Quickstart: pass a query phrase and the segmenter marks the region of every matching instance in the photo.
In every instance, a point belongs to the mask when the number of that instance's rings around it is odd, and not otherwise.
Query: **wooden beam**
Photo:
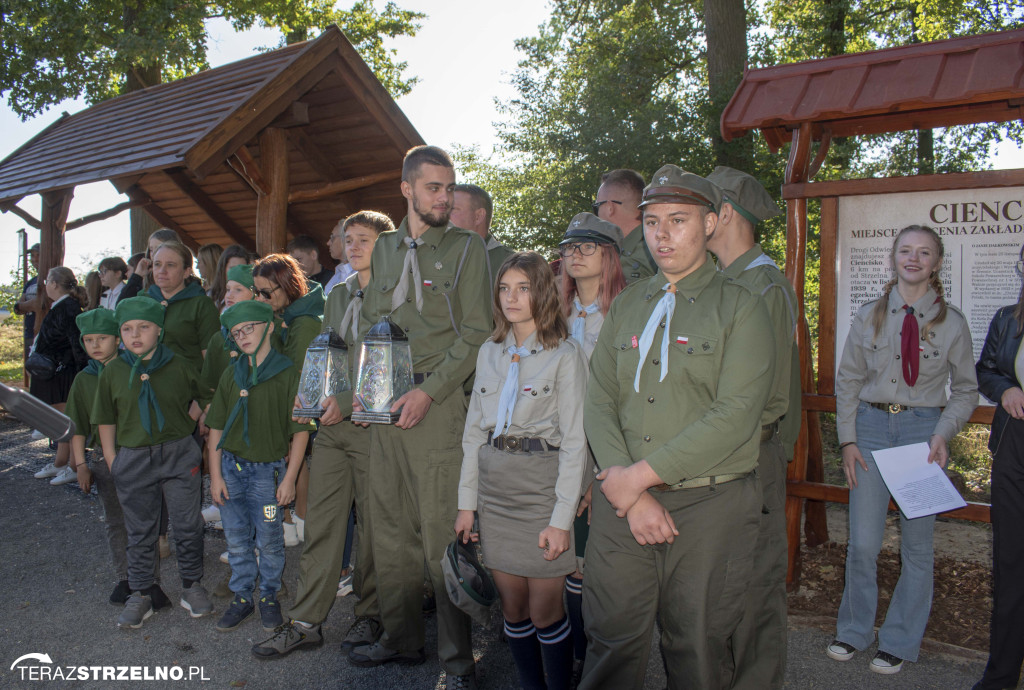
[[[249,185],[256,194],[269,194],[270,188],[258,164],[246,146],[242,146],[227,159],[228,165]]]
[[[261,166],[270,188],[269,193],[259,195],[257,202],[256,241],[256,250],[261,256],[284,251],[286,243],[287,215],[289,182],[288,143],[285,131],[277,128],[267,128],[260,134],[259,141]]]
[[[326,184],[321,186],[298,189],[290,193],[288,199],[289,203],[298,203],[316,200],[371,186],[381,182],[397,180],[401,178],[401,170],[373,174]]]
[[[849,488],[816,482],[796,481],[787,481],[787,496],[838,503],[849,503]],[[982,503],[968,502],[965,508],[950,511],[939,514],[941,516],[971,521],[986,522],[991,522],[990,505]],[[897,510],[896,504],[890,500],[889,510]]]
[[[308,104],[298,101],[294,101],[288,105],[288,108],[276,118],[273,121],[270,126],[277,128],[286,129],[308,125],[310,121],[308,113]]]
[[[802,182],[782,185],[782,195],[784,199],[816,198],[925,191],[1024,186],[1024,169],[1008,169],[971,172],[884,178],[869,178],[816,182]]]
[[[188,233],[184,227],[158,206],[154,200],[140,187],[133,185],[125,190],[125,194],[134,201],[138,201],[141,208],[162,226],[175,230],[183,242],[194,252],[198,250],[198,244]]]
[[[125,194],[127,189],[138,183],[144,175],[131,175],[129,176],[111,179],[109,181],[120,194]]]
[[[327,182],[345,177],[343,171],[323,153],[320,147],[303,131],[299,129],[292,129],[287,131],[288,138],[292,144],[305,158],[319,175]]]
[[[163,174],[213,222],[235,241],[251,251],[255,246],[252,238],[227,215],[204,191],[187,176],[182,168],[177,168],[164,171]]]
[[[28,224],[35,229],[41,229],[42,225],[41,221],[32,216],[32,215],[15,204],[3,210],[6,212],[11,212],[20,217]]]
[[[71,202],[74,192],[74,187],[41,193],[42,200],[40,238],[39,276],[45,277],[50,269],[62,265],[64,257],[64,234]]]
[[[127,201],[119,204],[104,211],[93,214],[71,221],[66,224],[66,230],[70,230],[78,228],[94,222],[100,221],[117,215],[129,209],[141,207],[143,204],[133,201]]]

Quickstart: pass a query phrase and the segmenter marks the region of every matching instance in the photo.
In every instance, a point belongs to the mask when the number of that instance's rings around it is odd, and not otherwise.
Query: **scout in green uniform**
[[[391,661],[414,663],[423,662],[422,573],[424,558],[435,592],[445,592],[440,560],[452,535],[462,454],[461,442],[467,408],[464,386],[473,373],[478,350],[491,331],[490,287],[484,246],[479,236],[448,224],[455,178],[453,164],[446,153],[435,147],[415,147],[405,157],[401,189],[408,202],[408,215],[396,232],[380,234],[373,252],[370,278],[360,318],[369,325],[387,315],[409,335],[416,387],[395,402],[392,409],[402,414],[396,425],[372,425],[369,476],[374,558],[384,634],[377,643],[353,649],[348,658],[357,665],[376,665]],[[444,596],[437,596],[438,650],[450,687],[476,686],[470,636],[470,619]]]
[[[201,374],[201,380],[211,391],[217,389],[222,373],[237,359],[238,351],[226,328],[222,326],[210,339],[206,348]],[[239,302],[255,299],[254,285],[252,276],[253,266],[249,264],[239,264],[228,269],[224,299],[225,309]]]
[[[644,181],[641,175],[635,171],[627,169],[617,169],[604,174],[594,205],[594,214],[602,220],[615,224],[621,229],[623,236],[620,252],[621,270],[628,285],[654,275],[658,269],[644,238],[644,234],[640,224],[640,215],[639,206],[644,188]]]
[[[220,632],[234,629],[255,611],[253,591],[257,574],[260,582],[259,607],[263,630],[273,630],[284,623],[277,597],[285,562],[284,536],[279,509],[294,500],[296,479],[312,426],[290,420],[291,403],[298,387],[299,372],[287,357],[272,349],[269,338],[273,330],[273,310],[268,304],[245,300],[226,309],[220,320],[243,354],[222,376],[207,415],[211,453],[211,497],[220,508],[232,574],[228,585],[235,596],[216,627]],[[255,556],[254,548],[260,549],[259,561]]]
[[[506,258],[515,252],[499,242],[490,232],[490,225],[493,213],[493,203],[489,194],[480,186],[469,184],[458,184],[455,188],[455,193],[450,220],[453,225],[476,232],[484,240],[488,258],[489,273],[492,284],[496,278],[498,270]]]
[[[780,420],[783,416],[800,414],[800,396],[791,397],[790,389],[792,366],[797,356],[796,347],[797,302],[793,288],[771,259],[764,254],[754,238],[756,224],[782,212],[756,178],[731,168],[719,165],[707,179],[722,190],[723,198],[718,225],[706,244],[716,258],[724,275],[746,284],[763,298],[772,322],[775,347],[774,379],[767,403],[762,412],[758,472],[762,484],[763,500],[752,582],[746,594],[747,603],[742,622],[732,644],[737,662],[735,688],[780,688],[784,681],[787,633],[785,578],[788,552],[785,515],[786,475],[789,458],[778,433]]]
[[[253,655],[264,659],[282,656],[303,645],[318,645],[323,641],[320,625],[326,618],[336,598],[339,571],[346,566],[346,522],[350,520],[354,497],[358,512],[358,549],[352,586],[359,599],[355,606],[356,619],[342,643],[345,650],[375,642],[381,630],[370,526],[367,479],[369,460],[370,429],[350,423],[352,397],[351,392],[326,399],[309,465],[310,483],[303,548],[297,596],[290,612],[292,623],[277,630],[274,636],[253,646]],[[338,332],[349,346],[350,380],[354,381],[359,341],[369,325],[359,318],[364,291],[369,286],[371,253],[378,234],[395,229],[388,216],[372,211],[361,211],[347,218],[341,228],[347,257],[356,272],[330,293],[325,309],[324,325]]]
[[[644,234],[660,269],[657,275],[627,287],[612,304],[591,359],[591,375],[585,408],[585,430],[600,471],[593,494],[593,516],[586,554],[587,574],[583,605],[589,642],[580,688],[642,688],[656,617],[662,631],[661,642],[670,688],[726,688],[732,683],[730,640],[739,623],[750,575],[761,505],[761,490],[756,474],[761,412],[769,394],[773,375],[774,347],[770,321],[762,300],[748,288],[720,274],[706,256],[706,238],[714,231],[721,199],[717,186],[668,164],[657,172],[643,196]]]
[[[115,482],[128,534],[128,575],[132,593],[118,621],[118,626],[137,629],[153,612],[154,565],[162,494],[176,538],[179,573],[182,579],[181,605],[195,618],[213,613],[213,607],[200,581],[203,575],[203,523],[200,512],[201,486],[201,453],[192,438],[195,422],[188,412],[194,399],[205,405],[208,396],[199,382],[195,368],[160,342],[165,309],[159,302],[144,296],[121,300],[115,311],[125,351],[107,364],[99,378],[91,419],[97,426],[105,458]]]

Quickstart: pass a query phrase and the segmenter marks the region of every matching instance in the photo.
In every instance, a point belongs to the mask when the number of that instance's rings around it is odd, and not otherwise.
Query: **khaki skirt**
[[[544,550],[538,547],[539,535],[549,524],[556,499],[554,487],[558,472],[558,450],[528,453],[511,453],[497,449],[488,444],[481,447],[479,454],[478,514],[484,563],[488,568],[515,575],[534,578],[549,578],[571,574],[576,568],[573,531],[569,529],[569,549],[553,561],[544,560]]]

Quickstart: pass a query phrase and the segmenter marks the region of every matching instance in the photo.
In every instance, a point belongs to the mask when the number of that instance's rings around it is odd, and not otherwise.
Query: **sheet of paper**
[[[941,468],[936,464],[927,462],[929,447],[927,443],[918,443],[871,452],[877,467],[894,500],[908,518],[915,518],[965,507],[966,503],[959,494]]]

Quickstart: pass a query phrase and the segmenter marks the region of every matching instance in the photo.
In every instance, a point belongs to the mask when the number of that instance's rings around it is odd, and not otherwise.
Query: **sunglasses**
[[[608,203],[612,203],[620,206],[624,205],[622,201],[610,200],[606,200],[602,201],[597,201],[593,202],[592,206],[594,215],[599,215],[600,207],[604,204]]]
[[[276,286],[270,290],[264,289],[258,289],[254,288],[253,290],[256,296],[261,297],[266,300],[270,300],[274,292],[280,289],[280,286]]]

